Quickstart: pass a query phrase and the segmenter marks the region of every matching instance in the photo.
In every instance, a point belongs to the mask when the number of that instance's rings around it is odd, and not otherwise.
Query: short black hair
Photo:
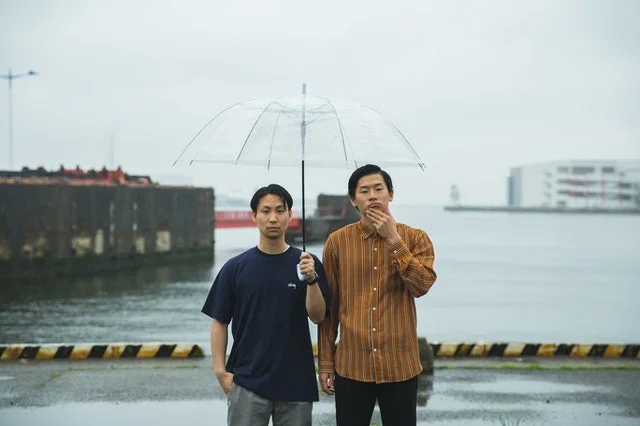
[[[253,213],[257,213],[257,208],[260,201],[264,196],[269,195],[274,195],[280,197],[289,211],[292,209],[293,204],[293,200],[289,192],[283,187],[277,184],[269,184],[258,189],[254,194],[250,202],[250,206]]]
[[[361,178],[369,175],[376,174],[380,174],[383,178],[389,192],[393,192],[393,187],[392,180],[390,176],[386,171],[382,170],[379,166],[371,164],[367,164],[360,167],[354,171],[349,179],[348,184],[348,192],[349,196],[352,200],[355,199],[355,193],[358,182]]]

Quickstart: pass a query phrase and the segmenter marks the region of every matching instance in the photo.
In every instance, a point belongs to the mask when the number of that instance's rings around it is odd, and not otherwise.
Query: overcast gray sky
[[[171,166],[182,149],[209,119],[228,105],[255,97],[279,98],[299,93],[303,81],[312,94],[363,103],[378,110],[400,128],[425,162],[428,170],[393,169],[397,203],[447,204],[452,183],[459,186],[463,203],[504,204],[507,178],[511,166],[560,159],[640,158],[640,0],[552,0],[342,1],[245,0],[167,1],[0,0],[0,74],[38,70],[39,76],[13,80],[14,166],[58,168],[60,164],[87,168],[111,165],[110,140],[114,141],[116,163],[132,174],[148,174],[161,181],[213,186],[219,192],[252,192],[257,186],[275,180],[299,195],[299,171],[292,169],[271,170],[217,165]],[[307,170],[307,192],[312,195],[318,192],[346,193],[347,170]],[[8,168],[8,84],[2,79],[0,87],[0,168]]]

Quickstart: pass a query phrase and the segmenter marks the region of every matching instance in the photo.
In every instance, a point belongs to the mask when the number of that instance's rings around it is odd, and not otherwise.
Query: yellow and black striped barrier
[[[110,344],[46,344],[40,345],[32,344],[0,345],[0,360],[36,359],[36,360],[59,359],[111,359],[124,358],[131,359],[154,358],[201,358],[205,355],[200,345],[180,343],[173,344],[147,343],[142,344],[120,343]]]
[[[535,356],[539,357],[556,356],[582,357],[629,358],[635,358],[640,359],[640,344],[587,344],[555,343],[486,343],[482,342],[476,343],[436,343],[429,343],[435,357],[520,357]]]
[[[479,342],[471,343],[437,342],[427,343],[425,338],[419,338],[421,359],[468,357],[551,357],[556,356],[579,357],[626,358],[640,359],[640,344],[619,344],[545,343],[497,343]],[[180,343],[173,344],[151,343],[136,344],[128,343],[113,343],[109,344],[26,344],[0,345],[0,360],[33,359],[37,360],[58,359],[116,359],[120,358],[133,359],[156,358],[201,358],[205,356],[202,347],[196,344]],[[313,344],[313,355],[317,357],[317,345]]]
[[[535,356],[539,357],[560,356],[578,357],[633,358],[640,359],[640,344],[582,344],[560,343],[495,343],[479,342],[473,343],[433,342],[428,343],[433,357],[442,358],[469,357],[520,357]],[[431,354],[422,356],[427,347],[426,339],[419,338],[421,358],[428,358]],[[317,356],[317,345],[313,344],[314,355]]]

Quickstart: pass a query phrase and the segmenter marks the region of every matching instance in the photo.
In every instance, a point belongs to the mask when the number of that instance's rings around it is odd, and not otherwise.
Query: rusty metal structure
[[[307,241],[312,242],[324,242],[331,232],[351,223],[357,222],[360,218],[358,211],[351,205],[348,195],[322,194],[317,195],[317,205],[316,210],[312,216],[306,219],[305,224],[305,230]],[[302,225],[300,221],[290,224],[286,236],[288,241],[293,242],[299,241],[302,237]]]
[[[214,262],[214,190],[209,188],[157,185],[147,176],[131,176],[120,170],[87,171],[61,168],[52,173],[42,169],[26,169],[16,172],[0,171],[0,279],[85,273],[149,266],[177,261],[200,260]]]

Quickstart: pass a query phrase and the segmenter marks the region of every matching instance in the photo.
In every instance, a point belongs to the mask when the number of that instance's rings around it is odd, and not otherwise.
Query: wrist
[[[307,285],[313,285],[317,283],[318,281],[318,275],[315,271],[314,274],[314,276],[312,280],[308,281],[306,281]]]
[[[387,239],[387,244],[390,246],[392,246],[400,242],[401,240],[401,238],[398,234],[397,236]]]

